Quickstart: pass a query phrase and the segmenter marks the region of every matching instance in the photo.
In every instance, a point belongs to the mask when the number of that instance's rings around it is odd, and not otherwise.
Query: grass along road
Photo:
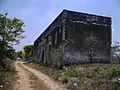
[[[44,73],[56,81],[63,84],[67,88],[71,90],[120,90],[120,64],[98,64],[100,63],[94,64],[88,64],[72,65],[64,67],[62,68],[64,69],[60,69],[56,67],[45,66],[41,64],[37,64],[33,62],[34,63],[26,63],[26,65],[39,71]]]

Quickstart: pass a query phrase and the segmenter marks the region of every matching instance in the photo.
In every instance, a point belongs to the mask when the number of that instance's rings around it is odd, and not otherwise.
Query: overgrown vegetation
[[[111,48],[112,52],[111,51],[112,58],[112,62],[110,63],[119,63],[120,65],[120,46],[119,42],[115,42],[112,46],[112,50]]]
[[[7,89],[12,90],[13,90],[13,86],[14,82],[16,79],[15,74],[16,76],[16,73],[14,65],[14,61],[12,61],[9,59],[5,59],[3,62],[6,68],[0,67],[0,87],[1,85],[0,90],[2,89],[3,90],[9,90]]]
[[[21,34],[24,32],[23,28],[24,24],[21,20],[14,17],[15,18],[8,18],[7,15],[9,13],[4,13],[6,14],[0,14],[0,90],[2,87],[2,90],[6,89],[8,90],[7,88],[9,88],[9,90],[10,90],[10,88],[8,87],[10,84],[12,80],[13,78],[14,80],[14,75],[15,73],[13,65],[13,61],[9,59],[15,59],[15,49],[13,47],[14,44],[19,44],[21,39],[22,39],[25,37]]]
[[[35,64],[28,64],[29,66],[41,71],[46,74],[48,75],[55,80],[58,81],[63,84],[69,89],[74,90],[120,90],[120,65],[118,64],[92,64],[76,65],[72,65],[67,67],[63,67],[63,69],[62,70],[58,68],[54,67],[46,67],[42,65],[40,65],[33,63]]]
[[[31,60],[33,57],[33,45],[27,45],[23,47],[22,56],[25,60]]]

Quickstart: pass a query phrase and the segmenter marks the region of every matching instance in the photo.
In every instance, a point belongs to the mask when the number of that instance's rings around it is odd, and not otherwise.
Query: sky
[[[107,16],[111,17],[112,19],[112,42],[120,42],[120,37],[119,39],[120,31],[120,0],[0,0],[0,13],[3,13],[8,12],[8,17],[11,18],[15,17],[21,19],[25,24],[25,28],[24,26],[25,33],[23,34],[27,37],[25,39],[21,41],[20,45],[13,47],[18,51],[22,50],[23,46],[31,44],[33,44],[36,39],[49,25],[60,13],[64,9],[66,9],[79,12],[94,14],[98,15]]]

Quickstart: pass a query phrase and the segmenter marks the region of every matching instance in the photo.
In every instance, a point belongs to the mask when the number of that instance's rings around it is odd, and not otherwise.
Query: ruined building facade
[[[34,60],[37,62],[39,62],[51,65],[58,66],[70,64],[89,63],[109,63],[111,58],[111,18],[109,17],[100,16],[96,15],[89,14],[77,12],[65,10],[63,10],[60,14],[48,27],[35,41],[34,44]]]

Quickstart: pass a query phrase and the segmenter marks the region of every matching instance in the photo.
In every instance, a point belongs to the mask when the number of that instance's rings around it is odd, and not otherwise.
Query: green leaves
[[[0,60],[1,60],[10,56],[12,56],[8,54],[14,51],[13,46],[13,44],[19,44],[21,39],[23,39],[26,37],[21,34],[25,31],[24,30],[23,27],[25,26],[23,22],[21,20],[14,17],[15,18],[7,18],[8,13],[4,13],[6,14],[0,14],[0,51],[1,55],[0,56]]]
[[[1,37],[1,41],[9,42],[10,43],[14,43],[12,42],[19,44],[19,41],[25,37],[23,35],[22,37],[22,33],[24,32],[23,26],[24,28],[24,23],[19,19],[15,18],[11,19],[6,17],[7,14],[3,15],[4,14],[0,14],[0,34],[2,38]],[[4,41],[3,39],[4,37]]]
[[[23,53],[22,53],[24,58],[27,60],[29,60],[32,56],[33,58],[33,45],[27,45],[23,47]]]
[[[112,62],[115,63],[119,63],[120,65],[120,44],[116,44],[114,45],[113,45],[111,50],[112,58]]]
[[[111,67],[107,70],[107,74],[110,79],[117,78],[115,77],[120,77],[120,67]]]

